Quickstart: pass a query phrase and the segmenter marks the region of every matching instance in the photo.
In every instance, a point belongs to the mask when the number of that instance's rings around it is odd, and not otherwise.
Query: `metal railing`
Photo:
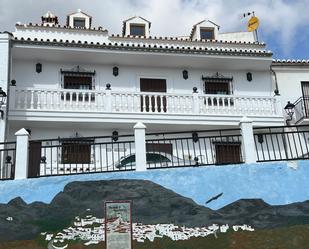
[[[16,148],[16,142],[1,142],[0,145],[0,180],[5,180],[14,179],[15,173],[15,168]]]
[[[301,126],[285,126],[262,128],[254,128],[254,137],[257,156],[258,162],[275,161],[290,160],[305,159],[309,159],[309,125],[305,125]]]
[[[243,159],[241,147],[241,137],[239,129],[233,129],[229,130],[216,130],[202,131],[184,132],[162,133],[155,133],[147,134],[146,139],[146,154],[147,168],[150,169],[163,168],[210,165],[219,165],[237,163],[242,163]]]
[[[135,170],[135,160],[128,161],[128,158],[135,155],[134,136],[128,135],[114,137],[108,136],[89,137],[69,138],[63,138],[44,140],[34,140],[30,141],[29,154],[29,178],[59,175],[66,175],[105,172],[126,171]]]

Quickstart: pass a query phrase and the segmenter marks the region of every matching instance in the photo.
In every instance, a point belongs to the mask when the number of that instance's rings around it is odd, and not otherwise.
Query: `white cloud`
[[[238,18],[242,13],[254,10],[261,21],[260,33],[264,39],[276,33],[276,42],[287,57],[294,46],[299,46],[298,41],[303,40],[302,36],[308,35],[309,17],[306,13],[309,5],[309,0],[238,0],[146,0],[89,0],[85,1],[79,0],[51,0],[47,1],[29,0],[0,0],[0,30],[13,30],[15,22],[20,21],[24,23],[31,22],[35,23],[40,22],[40,16],[49,10],[57,14],[62,24],[65,23],[65,15],[79,8],[92,15],[96,26],[103,26],[108,29],[111,33],[120,33],[123,20],[134,15],[141,15],[152,22],[152,27],[151,31],[153,35],[160,36],[188,35],[191,31],[192,25],[199,21],[207,18],[215,22],[221,26],[223,32],[246,30],[246,20]]]

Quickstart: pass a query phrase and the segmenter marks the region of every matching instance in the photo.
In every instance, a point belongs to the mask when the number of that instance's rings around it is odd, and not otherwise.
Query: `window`
[[[87,74],[83,75],[84,74],[69,74],[63,76],[63,82],[64,80],[63,88],[66,89],[89,90],[92,90],[92,77]],[[87,90],[85,95],[81,92],[73,92],[72,94],[68,93],[66,95],[66,100],[79,101],[83,101],[83,100],[87,102],[89,99],[89,95],[92,101],[96,100],[94,94],[88,93],[87,94]],[[62,96],[62,99],[64,99],[64,96]]]
[[[81,28],[85,28],[86,24],[85,23],[85,19],[83,18],[74,18],[73,21],[73,26],[76,27]]]
[[[216,160],[216,164],[225,164],[236,163],[240,163],[242,162],[241,157],[241,148],[240,143],[217,143],[215,144]]]
[[[230,94],[230,83],[228,82],[205,82],[205,93],[208,94],[223,94],[227,95]]]
[[[64,75],[64,89],[85,89],[89,90],[92,89],[92,77],[90,76],[84,76],[80,75],[72,76],[68,76]]]
[[[137,36],[145,36],[145,25],[133,24],[131,24],[130,27],[130,35]]]
[[[200,31],[200,39],[211,40],[215,39],[214,38],[214,29],[210,28],[201,28]]]
[[[94,142],[92,141],[68,141],[62,143],[62,154],[61,160],[63,164],[90,164],[91,162],[91,142]]]

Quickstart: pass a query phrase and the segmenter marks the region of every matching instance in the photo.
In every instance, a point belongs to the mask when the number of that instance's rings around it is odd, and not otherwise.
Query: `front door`
[[[154,97],[155,94],[146,95],[147,96],[142,96],[141,99],[141,111],[144,112],[166,112],[167,110],[167,104],[166,97],[164,96],[160,96],[160,94],[157,94],[157,97]],[[166,80],[164,79],[159,79],[141,78],[140,81],[140,90],[141,92],[162,93],[166,93],[167,89],[166,84]]]
[[[304,105],[305,116],[308,117],[309,117],[309,82],[301,82],[302,90]]]

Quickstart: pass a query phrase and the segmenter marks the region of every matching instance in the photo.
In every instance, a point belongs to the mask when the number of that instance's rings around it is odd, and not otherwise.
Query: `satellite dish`
[[[259,19],[257,17],[253,16],[253,18],[252,16],[248,22],[247,30],[250,32],[257,30],[257,29],[259,26]]]

